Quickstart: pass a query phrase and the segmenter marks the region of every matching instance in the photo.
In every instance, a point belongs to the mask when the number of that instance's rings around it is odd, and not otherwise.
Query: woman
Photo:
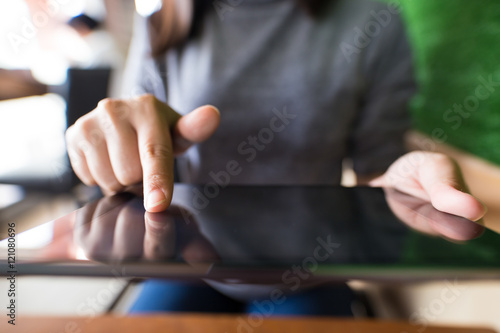
[[[75,171],[86,185],[98,185],[109,193],[120,191],[126,186],[144,181],[145,208],[151,212],[164,211],[170,203],[173,189],[173,154],[177,155],[180,181],[205,184],[207,193],[228,184],[340,184],[342,159],[351,157],[359,184],[370,183],[382,186],[393,186],[404,192],[429,200],[437,209],[477,221],[484,213],[484,207],[472,196],[463,192],[465,185],[454,162],[443,155],[419,152],[404,155],[403,134],[409,127],[407,104],[415,90],[410,49],[396,7],[368,0],[335,0],[300,1],[292,0],[198,1],[164,1],[162,9],[145,21],[138,22],[128,66],[127,94],[140,96],[122,100],[105,100],[68,130],[67,137],[70,157]]]

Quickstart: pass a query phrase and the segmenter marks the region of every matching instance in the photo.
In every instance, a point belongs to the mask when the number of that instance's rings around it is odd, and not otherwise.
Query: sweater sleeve
[[[147,25],[147,20],[136,13],[134,20],[134,31],[129,50],[124,76],[124,80],[122,86],[122,97],[128,98],[148,93],[155,95],[159,99],[166,102],[165,73],[161,73],[159,63],[151,55]]]

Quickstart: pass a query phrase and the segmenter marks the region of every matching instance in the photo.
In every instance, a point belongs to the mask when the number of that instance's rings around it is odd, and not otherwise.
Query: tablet
[[[68,215],[0,242],[0,252],[14,252],[16,274],[39,274],[85,276],[107,276],[178,279],[209,279],[242,282],[276,283],[305,279],[313,281],[361,279],[366,280],[427,280],[448,278],[487,279],[500,277],[500,235],[475,222],[438,211],[427,202],[390,189],[361,187],[349,188],[326,186],[237,186],[217,187],[175,184],[172,205],[163,213],[146,213],[143,207],[143,198],[132,193],[124,193],[94,201]],[[7,274],[13,258],[2,256],[0,274]]]

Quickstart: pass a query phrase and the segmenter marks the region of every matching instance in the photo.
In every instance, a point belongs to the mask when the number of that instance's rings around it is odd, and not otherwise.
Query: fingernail
[[[212,105],[208,105],[211,107],[218,113],[219,113],[220,116],[220,110],[216,107]]]
[[[164,194],[161,190],[157,189],[155,189],[149,193],[147,198],[146,207],[147,210],[151,210],[165,203],[166,202],[166,198]]]
[[[480,219],[481,219],[486,216],[488,212],[488,208],[486,204],[480,200],[478,198],[478,200],[481,204],[483,208],[483,213]]]

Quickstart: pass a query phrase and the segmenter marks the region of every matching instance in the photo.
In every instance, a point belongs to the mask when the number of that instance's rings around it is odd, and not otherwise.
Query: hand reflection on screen
[[[75,240],[87,258],[103,262],[148,261],[186,262],[190,264],[221,262],[273,263],[278,262],[292,263],[300,262],[312,254],[318,245],[318,237],[325,241],[343,244],[330,253],[325,262],[335,263],[380,261],[397,262],[410,234],[405,226],[423,233],[442,237],[451,241],[465,241],[479,237],[483,231],[483,225],[462,218],[438,211],[429,203],[394,190],[369,188],[348,189],[319,187],[227,188],[204,209],[196,211],[192,208],[194,192],[191,187],[178,186],[174,203],[167,211],[160,213],[148,213],[144,210],[142,198],[126,193],[104,198],[77,211],[74,233]]]
[[[75,241],[82,249],[86,257],[92,260],[110,262],[143,259],[150,261],[174,260],[194,264],[201,262],[206,263],[213,261],[218,257],[213,247],[199,231],[196,220],[183,208],[171,206],[168,211],[160,213],[148,213],[144,211],[143,204],[140,198],[127,194],[121,194],[110,197],[106,197],[88,205],[78,211],[74,233]]]
[[[183,207],[170,206],[167,212],[153,213],[146,212],[144,215],[145,226],[144,249],[144,257],[151,260],[157,260],[174,258],[178,249],[183,260],[191,264],[212,262],[218,259],[219,257],[211,243],[203,236],[198,228],[198,224],[193,215]]]
[[[384,189],[387,203],[396,217],[411,228],[423,233],[433,235],[440,236],[455,241],[465,241],[474,239],[480,236],[484,232],[484,227],[480,224],[461,217],[439,211],[433,207],[431,203],[415,197],[405,194],[394,189]]]

